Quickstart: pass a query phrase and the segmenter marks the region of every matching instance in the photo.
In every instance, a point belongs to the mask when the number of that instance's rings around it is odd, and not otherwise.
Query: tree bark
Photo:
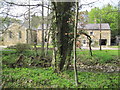
[[[93,56],[92,53],[91,42],[92,44],[91,37],[87,37],[89,41],[89,47],[90,55]]]
[[[78,78],[77,71],[76,58],[76,41],[77,37],[76,39],[77,35],[77,31],[78,17],[78,2],[76,2],[76,8],[75,6],[76,10],[75,14],[76,12],[75,17],[75,21],[74,32],[74,36],[73,49],[74,56],[73,63],[74,71],[75,83],[77,87],[78,85]]]
[[[70,51],[72,51],[68,49],[70,48],[69,46],[69,42],[72,37],[68,35],[64,34],[66,33],[73,32],[73,25],[70,24],[72,23],[68,23],[69,19],[72,18],[73,18],[71,13],[73,13],[71,9],[73,8],[74,4],[73,2],[52,2],[53,6],[54,6],[53,9],[55,13],[54,18],[55,16],[54,23],[55,24],[51,24],[55,27],[53,27],[54,31],[52,32],[56,34],[55,44],[56,48],[56,64],[58,72],[61,72],[63,69],[68,56],[69,54],[70,56]]]
[[[46,46],[45,57],[48,53],[48,48],[49,42],[50,32],[49,28],[50,30],[49,25],[49,23],[47,22],[46,34],[45,39],[47,40],[46,43],[47,41]],[[49,18],[49,4],[48,7],[47,15]],[[49,21],[48,17],[47,20],[48,21]]]
[[[43,4],[44,6],[44,1],[42,0],[42,52],[41,53],[43,57],[44,55],[44,9]]]

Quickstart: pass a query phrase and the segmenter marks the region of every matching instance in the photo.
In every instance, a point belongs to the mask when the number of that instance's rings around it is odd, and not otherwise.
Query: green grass
[[[74,75],[73,71],[67,71],[59,74],[55,73],[54,72],[52,68],[44,68],[46,69],[40,68],[14,68],[16,69],[8,68],[3,68],[3,71],[2,80],[4,84],[3,87],[6,88],[74,88],[76,87],[74,81]],[[78,88],[118,88],[119,73],[111,73],[110,74],[106,73],[101,73],[83,72],[78,72],[78,80],[80,84],[79,83]]]
[[[120,48],[120,46],[108,46],[111,48]]]
[[[77,51],[77,57],[80,58],[80,61],[88,63],[94,63],[92,64],[97,63],[98,63],[102,64],[116,62],[120,63],[120,59],[118,55],[118,53],[119,55],[118,50],[101,50],[103,51],[95,50],[91,51],[93,52],[93,56],[91,58],[89,51],[90,50],[86,50],[84,51]]]
[[[48,48],[53,48],[53,45],[49,45]],[[36,47],[38,48],[42,46],[43,45],[37,45]],[[46,46],[47,45],[43,46],[46,47]],[[34,47],[33,45],[32,47]]]

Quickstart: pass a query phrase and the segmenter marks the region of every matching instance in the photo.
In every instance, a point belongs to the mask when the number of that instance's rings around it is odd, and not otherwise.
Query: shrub
[[[16,48],[17,53],[21,53],[26,51],[32,48],[31,47],[29,44],[23,44],[19,43],[15,46]]]

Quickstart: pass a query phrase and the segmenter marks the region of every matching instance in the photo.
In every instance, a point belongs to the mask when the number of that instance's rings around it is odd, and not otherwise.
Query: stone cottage
[[[99,24],[88,24],[84,25],[83,29],[81,26],[80,27],[78,23],[78,31],[81,30],[82,30],[88,34],[88,36],[89,34],[92,39],[92,46],[99,46],[100,44],[100,39],[101,41],[101,45],[106,46],[112,45],[111,44],[111,32],[110,27],[108,23],[103,23]],[[78,41],[79,39],[83,47],[84,46],[88,46],[89,41],[88,40],[86,36],[84,35],[80,35],[80,37],[78,37]],[[100,37],[100,32],[101,34],[101,40]]]
[[[6,31],[3,31],[5,32],[1,35],[0,39],[1,37],[0,41],[0,45],[11,46],[12,45],[16,45],[18,43],[25,43],[32,44],[36,42],[37,40],[37,43],[41,43],[42,39],[42,31],[40,30],[32,30],[30,33],[30,30],[26,28],[26,27],[21,25],[17,23],[14,23],[10,25]]]

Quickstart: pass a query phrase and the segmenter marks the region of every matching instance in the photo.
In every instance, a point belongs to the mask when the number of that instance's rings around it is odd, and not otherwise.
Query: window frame
[[[22,38],[22,34],[20,30],[18,33],[19,40],[20,39]]]
[[[13,32],[9,31],[9,38],[12,38],[12,33]]]
[[[86,44],[86,40],[83,40],[83,44]]]

